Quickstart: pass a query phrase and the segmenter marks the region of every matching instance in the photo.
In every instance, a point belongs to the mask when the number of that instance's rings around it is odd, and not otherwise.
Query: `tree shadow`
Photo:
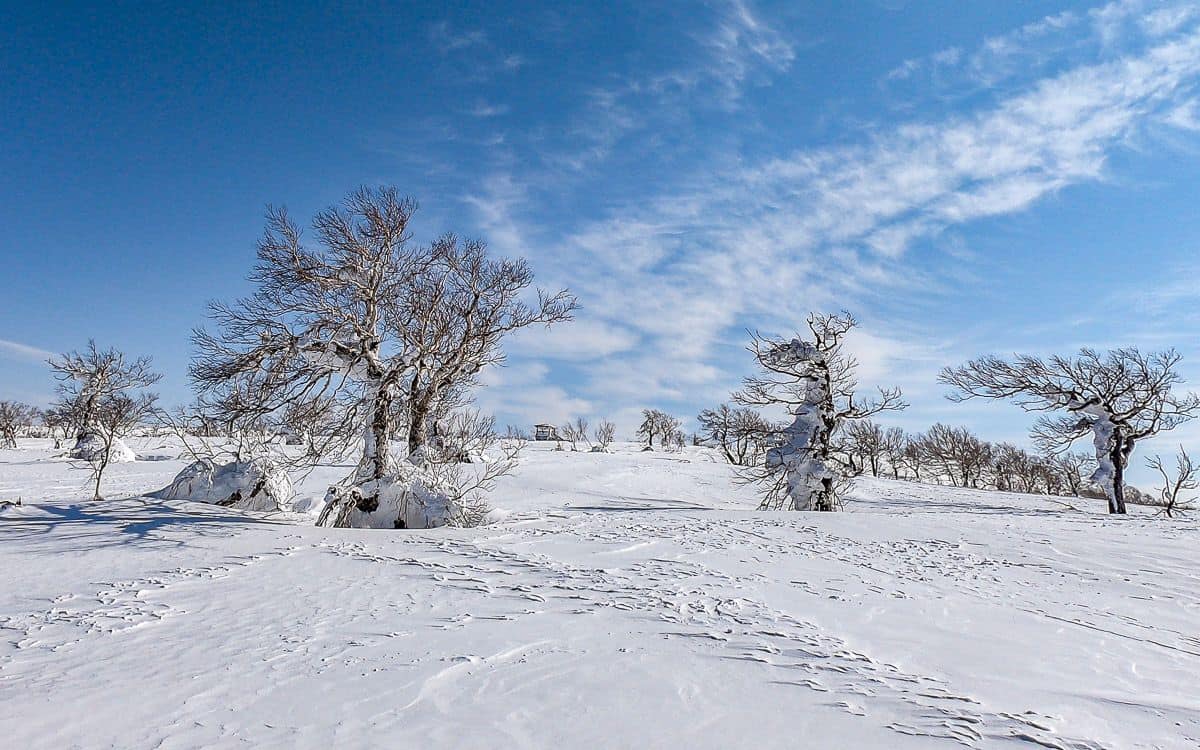
[[[1086,498],[1063,498],[1068,503],[1056,503],[1056,498],[1022,493],[1004,493],[994,490],[909,482],[890,487],[868,486],[862,493],[857,486],[847,496],[847,509],[870,513],[874,512],[908,514],[939,513],[973,515],[997,515],[1019,517],[1039,517],[1091,522],[1106,515],[1085,504],[1089,502]],[[1013,502],[1009,505],[1001,502],[1010,497]]]
[[[711,506],[703,505],[683,500],[660,497],[643,497],[614,495],[590,491],[583,491],[578,494],[592,495],[601,498],[606,501],[587,505],[566,505],[563,510],[572,511],[596,511],[619,512],[656,511],[710,511],[714,510]]]
[[[183,507],[145,496],[67,504],[36,503],[7,507],[0,511],[0,544],[19,544],[32,551],[65,552],[127,546],[142,547],[188,547],[196,537],[229,537],[249,526],[293,526],[288,523],[242,513],[219,507],[193,503]]]

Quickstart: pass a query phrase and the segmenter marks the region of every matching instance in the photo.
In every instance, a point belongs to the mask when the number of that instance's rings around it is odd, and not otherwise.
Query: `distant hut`
[[[556,441],[561,439],[555,426],[551,424],[536,424],[534,427],[534,441]]]

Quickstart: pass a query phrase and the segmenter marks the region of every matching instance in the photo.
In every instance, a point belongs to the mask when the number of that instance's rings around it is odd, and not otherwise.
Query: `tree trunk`
[[[1114,443],[1111,458],[1114,466],[1113,477],[1112,494],[1109,500],[1109,514],[1127,514],[1127,510],[1124,495],[1124,483],[1123,479],[1124,469],[1124,458],[1120,446],[1120,440],[1116,439]]]
[[[372,387],[371,417],[366,429],[364,451],[364,468],[366,476],[361,478],[368,480],[378,480],[385,476],[388,470],[390,454],[389,440],[390,434],[390,407],[392,398],[389,390],[377,380]]]
[[[407,448],[410,456],[426,446],[428,437],[426,429],[426,422],[428,418],[430,407],[428,399],[415,398],[410,403],[410,415],[407,439]]]
[[[101,486],[103,474],[107,466],[112,447],[111,439],[106,441],[103,448],[104,452],[98,459],[93,469],[95,475],[94,494],[93,500],[98,501],[103,499],[101,493]]]

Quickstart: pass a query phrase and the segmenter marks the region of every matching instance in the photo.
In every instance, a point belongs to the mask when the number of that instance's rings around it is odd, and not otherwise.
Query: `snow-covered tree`
[[[1177,395],[1172,389],[1183,381],[1176,368],[1181,358],[1174,350],[1145,354],[1134,348],[1115,349],[1103,354],[1085,347],[1075,357],[1018,355],[1010,361],[993,356],[982,357],[958,367],[943,370],[938,380],[956,389],[948,396],[957,402],[973,398],[1010,399],[1028,411],[1066,411],[1066,415],[1040,418],[1033,435],[1041,447],[1058,452],[1067,450],[1074,442],[1090,433],[1098,465],[1090,480],[1104,487],[1110,513],[1126,514],[1124,474],[1136,442],[1175,427],[1200,414],[1200,397],[1192,393]]]
[[[848,468],[837,458],[839,431],[846,422],[864,419],[881,412],[905,408],[899,389],[880,389],[878,399],[863,399],[857,395],[856,360],[842,349],[846,335],[858,324],[850,314],[811,314],[807,320],[808,332],[789,339],[753,338],[750,348],[762,371],[746,379],[742,390],[735,394],[735,401],[746,406],[782,406],[791,414],[792,422],[777,433],[772,446],[767,451],[761,472],[748,476],[766,485],[763,509],[836,511],[840,506],[840,485]]]
[[[218,331],[196,330],[194,338],[198,351],[190,370],[201,397],[221,404],[220,412],[239,422],[285,411],[295,405],[327,399],[344,403],[344,420],[334,428],[344,441],[362,437],[362,455],[357,476],[363,480],[385,477],[390,466],[391,403],[411,367],[413,352],[397,346],[396,329],[408,289],[402,284],[422,266],[422,250],[412,243],[408,223],[417,206],[393,190],[363,190],[349,197],[344,208],[332,208],[318,214],[312,225],[321,247],[312,250],[301,242],[302,232],[283,209],[269,209],[267,230],[258,245],[258,262],[250,278],[257,285],[253,294],[231,304],[213,303],[209,313]]]
[[[686,435],[682,429],[676,428],[665,435],[662,442],[665,447],[669,450],[676,452],[682,451],[686,444]]]
[[[365,515],[377,512],[384,485],[405,483],[401,464],[421,465],[430,458],[424,450],[449,402],[460,403],[471,380],[482,367],[502,361],[501,342],[508,333],[529,325],[569,320],[576,300],[564,291],[551,295],[537,291],[535,302],[525,301],[533,275],[524,260],[491,260],[482,241],[460,242],[450,234],[427,246],[413,242],[409,225],[417,204],[391,187],[357,190],[339,206],[317,213],[312,224],[318,245],[306,245],[300,229],[283,209],[270,209],[252,280],[256,288],[248,298],[210,307],[216,332],[196,331],[197,354],[190,372],[202,397],[221,403],[227,412],[248,417],[280,414],[297,404],[329,404],[328,435],[350,449],[357,446],[362,454],[356,472],[332,494],[330,502],[352,503]],[[393,456],[391,442],[397,436],[406,443],[405,456]],[[350,508],[328,514],[337,523],[349,521]]]

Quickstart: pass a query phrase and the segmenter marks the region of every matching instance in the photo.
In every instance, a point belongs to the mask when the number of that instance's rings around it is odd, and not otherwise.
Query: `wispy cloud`
[[[1052,72],[1055,66],[1092,59],[1120,56],[1182,30],[1200,18],[1200,9],[1192,3],[1163,3],[1156,0],[1115,0],[1084,11],[1069,10],[1047,16],[1005,33],[988,37],[972,51],[953,47],[922,57],[908,59],[885,75],[885,82],[914,82],[916,86],[904,90],[905,97],[933,92],[938,96],[951,98],[995,89],[1003,85],[1021,85],[1029,76]]]
[[[730,0],[722,16],[712,32],[702,37],[701,44],[709,52],[699,70],[693,72],[688,85],[695,85],[706,78],[717,83],[726,106],[734,106],[740,97],[744,85],[760,68],[775,72],[786,70],[795,59],[795,47],[781,33],[766,22],[743,0]]]
[[[690,403],[730,386],[729,362],[746,371],[741,345],[748,320],[767,331],[787,331],[810,310],[863,306],[886,312],[897,298],[919,305],[971,262],[971,253],[953,240],[952,230],[979,220],[1019,212],[1072,185],[1103,180],[1112,153],[1136,141],[1147,128],[1188,104],[1188,91],[1200,78],[1200,33],[1191,17],[1145,26],[1142,17],[1126,13],[1123,21],[1099,14],[1061,14],[984,43],[984,49],[944,56],[945,64],[995,65],[1003,76],[1005,63],[1065,28],[1088,29],[1092,37],[1141,35],[1125,54],[1098,53],[1083,62],[1071,55],[1052,72],[1030,80],[966,113],[871,130],[854,145],[798,151],[752,162],[739,161],[682,175],[674,188],[614,206],[607,216],[580,225],[537,256],[539,271],[570,282],[588,305],[580,320],[621,327],[637,344],[607,352],[591,366],[581,392],[591,403],[615,405],[636,398]],[[727,19],[742,31],[719,31],[720,49],[746,63],[766,57],[783,66],[789,58],[742,5],[735,4]],[[503,173],[504,198],[477,201],[482,219],[509,240],[533,238],[519,176]],[[909,355],[864,357],[867,374],[884,380],[914,366]],[[920,270],[907,260],[914,246],[936,249],[945,239],[942,261]],[[744,68],[727,60],[718,66],[732,81],[745,80]],[[874,337],[876,348],[909,346]],[[624,98],[614,94],[610,110],[620,112]]]
[[[44,363],[49,359],[58,355],[53,352],[29,345],[9,340],[0,339],[0,355],[13,360],[35,363]]]
[[[487,43],[487,36],[485,32],[477,29],[470,30],[454,29],[446,20],[429,26],[428,37],[436,48],[444,54],[460,51],[465,49],[482,45]]]
[[[510,110],[509,106],[505,104],[491,104],[484,101],[477,101],[471,108],[467,110],[467,114],[479,118],[491,118],[507,114]]]
[[[614,85],[598,87],[589,92],[587,105],[576,132],[587,142],[577,153],[564,161],[581,169],[596,160],[605,157],[621,138],[667,120],[682,120],[692,108],[714,106],[729,110],[738,109],[747,86],[788,69],[796,57],[795,44],[769,23],[746,0],[728,0],[716,6],[716,17],[708,27],[692,35],[697,49],[682,66],[666,70],[641,73]]]

